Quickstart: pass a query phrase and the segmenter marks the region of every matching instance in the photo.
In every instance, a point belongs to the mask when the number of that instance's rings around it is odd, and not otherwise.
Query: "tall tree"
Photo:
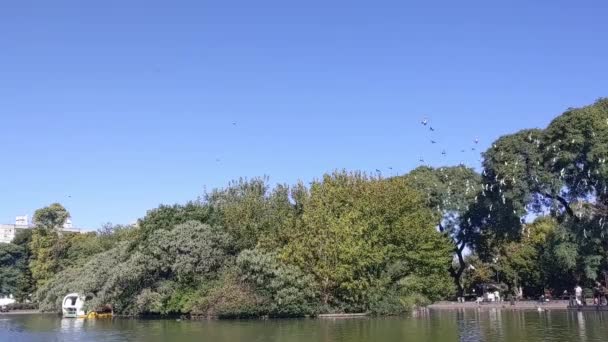
[[[224,227],[235,238],[238,250],[250,249],[256,246],[262,239],[264,244],[273,243],[269,240],[274,240],[279,237],[283,230],[287,229],[293,225],[297,208],[297,201],[292,202],[290,187],[283,185],[279,185],[272,189],[269,187],[267,177],[249,179],[242,179],[230,183],[228,187],[223,189],[217,189],[206,195],[205,199],[207,204],[212,208],[218,220],[218,224]]]
[[[59,203],[54,203],[46,207],[36,210],[33,217],[35,225],[30,244],[31,257],[30,258],[30,268],[32,276],[37,286],[40,286],[50,279],[54,274],[60,270],[60,264],[59,260],[63,257],[66,250],[63,245],[59,244],[60,240],[60,235],[59,230],[70,216],[69,212]]]
[[[30,229],[24,229],[19,231],[18,231],[12,242],[15,245],[20,247],[23,251],[21,265],[21,276],[17,282],[17,286],[13,294],[18,302],[22,302],[29,298],[34,292],[35,288],[30,269],[29,264],[31,257],[31,250],[30,246],[32,239],[33,231]]]
[[[435,212],[435,221],[440,232],[450,238],[454,246],[453,250],[456,258],[456,264],[450,264],[449,271],[458,290],[458,295],[462,296],[464,290],[461,279],[466,268],[465,255],[465,248],[470,245],[476,240],[475,233],[466,222],[465,214],[481,197],[480,190],[481,176],[472,169],[463,166],[434,168],[423,166],[415,169],[407,175],[407,182],[426,197],[427,206]]]
[[[69,213],[61,204],[57,203],[53,203],[46,207],[36,210],[33,217],[33,221],[37,228],[55,229],[61,228],[70,217]]]
[[[325,175],[322,181],[313,183],[304,210],[302,228],[282,250],[281,255],[284,262],[294,264],[306,273],[312,274],[319,285],[320,298],[327,305],[342,305],[354,310],[367,310],[380,284],[385,287],[403,280],[402,294],[417,290],[423,295],[433,298],[439,296],[437,285],[442,294],[449,293],[452,288],[447,270],[450,260],[450,244],[435,228],[433,214],[421,197],[404,179],[397,178],[385,180],[371,179],[360,173],[337,172],[330,175]],[[395,264],[399,264],[398,271],[388,275],[385,271]]]
[[[562,230],[578,242],[572,244],[564,240],[557,250],[562,255],[569,255],[568,260],[577,260],[579,276],[592,277],[598,274],[599,268],[607,266],[608,241],[605,236],[607,232],[608,167],[608,100],[603,99],[590,106],[569,110],[554,120],[546,129],[525,130],[499,138],[484,154],[484,164],[483,181],[487,196],[472,215],[473,226],[481,231],[486,241],[479,250],[486,259],[497,250],[502,242],[515,241],[521,239],[522,223],[527,214],[543,215],[548,214],[556,218]]]
[[[16,295],[19,289],[20,285],[24,280],[24,271],[27,266],[27,263],[24,257],[24,249],[20,246],[10,243],[0,243],[0,295],[6,296],[7,295]]]

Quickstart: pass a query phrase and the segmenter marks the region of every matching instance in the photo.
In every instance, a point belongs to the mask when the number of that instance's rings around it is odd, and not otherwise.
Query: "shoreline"
[[[5,315],[18,315],[37,314],[46,314],[44,315],[51,314],[55,314],[51,312],[44,312],[37,310],[11,310],[13,311],[5,312],[0,312],[0,316]]]
[[[368,313],[335,313],[331,314],[320,314],[315,317],[318,319],[341,319],[360,318],[366,318],[370,316],[370,314]]]
[[[608,311],[608,306],[600,306],[589,304],[585,306],[575,307],[569,307],[569,300],[557,300],[543,303],[536,301],[517,301],[512,306],[510,302],[491,302],[487,303],[467,302],[464,303],[443,301],[431,304],[425,307],[418,308],[418,310],[435,310],[444,311],[469,309],[484,310],[493,310],[497,309],[506,310],[549,310],[567,310],[590,311]],[[323,320],[332,319],[367,318],[373,316],[368,313],[334,313],[330,314],[320,314],[313,318]],[[4,312],[0,313],[0,316],[33,315],[57,315],[57,313],[49,312],[44,312],[37,310],[13,310],[15,311]],[[190,317],[186,318],[182,316],[178,320],[201,320],[201,317]],[[151,317],[132,317],[116,315],[115,318],[131,318],[150,319]],[[203,320],[223,320],[216,317],[207,317]],[[174,319],[171,317],[154,317],[157,319]],[[258,318],[263,320],[268,318]],[[310,317],[301,317],[304,318],[312,318]]]
[[[519,301],[514,303],[514,305],[507,301],[501,302],[480,303],[474,302],[467,302],[463,303],[455,302],[437,302],[426,307],[429,309],[445,310],[462,309],[497,309],[520,310],[537,310],[540,308],[546,310],[567,310],[569,302],[566,300],[557,300],[553,301],[541,303],[537,301]]]

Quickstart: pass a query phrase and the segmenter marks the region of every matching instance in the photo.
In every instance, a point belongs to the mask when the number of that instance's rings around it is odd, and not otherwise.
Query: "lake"
[[[490,341],[608,341],[608,313],[596,312],[571,312],[560,310],[542,312],[532,311],[515,311],[491,309],[463,309],[450,311],[430,310],[410,317],[335,319],[245,320],[221,321],[191,321],[130,319],[96,320],[65,319],[52,315],[0,315],[0,341],[23,342],[42,341],[46,342],[57,341],[166,341],[177,342],[200,341],[226,342],[231,341],[264,342],[300,342],[309,341],[342,342],[410,341],[414,342],[437,341],[458,341],[467,342]]]

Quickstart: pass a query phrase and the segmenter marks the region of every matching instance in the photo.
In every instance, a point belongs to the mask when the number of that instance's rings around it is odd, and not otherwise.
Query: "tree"
[[[20,274],[19,280],[16,284],[13,294],[15,298],[19,303],[31,298],[30,295],[35,291],[34,283],[29,266],[31,255],[30,245],[32,240],[32,229],[24,229],[17,232],[12,242],[15,245],[21,248],[23,252],[21,259],[21,263],[22,267],[19,268]]]
[[[6,296],[9,295],[17,295],[21,284],[24,280],[24,271],[27,266],[26,258],[24,258],[25,252],[22,247],[11,243],[0,243],[0,295]]]
[[[450,260],[450,246],[446,239],[433,228],[433,214],[427,207],[419,194],[408,185],[404,179],[391,179],[387,180],[371,179],[360,173],[335,172],[324,176],[323,181],[313,183],[304,210],[302,226],[280,253],[283,262],[294,264],[304,272],[313,275],[318,285],[322,304],[342,307],[346,310],[367,310],[379,287],[416,275],[448,277],[447,270]],[[401,263],[401,270],[395,279],[388,279],[384,271],[388,266],[397,262]],[[448,290],[452,285],[444,285]]]
[[[69,212],[59,203],[54,203],[46,207],[36,210],[33,217],[33,221],[37,228],[52,229],[57,229],[61,228],[70,216]]]
[[[476,239],[476,233],[466,221],[468,217],[464,215],[483,196],[480,192],[481,178],[474,170],[463,166],[434,168],[423,166],[415,169],[406,176],[408,183],[421,193],[426,194],[426,205],[436,213],[436,219],[438,230],[451,239],[457,264],[451,264],[449,270],[458,291],[458,295],[462,297],[464,289],[461,278],[467,266],[465,260],[465,248],[472,245]]]
[[[242,251],[237,260],[237,264],[241,277],[263,300],[266,305],[265,311],[268,315],[276,317],[299,317],[316,314],[318,308],[318,302],[317,287],[313,277],[302,272],[297,266],[283,264],[274,253],[266,253],[256,249]]]
[[[168,277],[174,277],[181,282],[190,282],[200,279],[204,279],[206,275],[213,274],[225,263],[232,263],[230,259],[234,257],[234,242],[231,236],[224,232],[196,221],[188,221],[182,224],[177,225],[169,231],[157,231],[152,236],[153,243],[146,244],[145,251],[161,266],[160,270]]]
[[[598,275],[599,269],[607,266],[608,241],[604,238],[606,216],[608,166],[605,162],[608,157],[608,100],[602,98],[593,105],[577,109],[570,109],[556,119],[544,130],[524,130],[498,139],[484,155],[483,181],[487,196],[471,215],[473,226],[481,232],[482,240],[476,248],[482,257],[487,259],[500,248],[501,244],[521,240],[522,224],[525,216],[530,213],[537,215],[549,214],[557,220],[562,237],[550,239],[557,244],[552,248],[558,258],[571,266],[563,269],[578,272],[578,276],[593,277]]]
[[[115,312],[130,315],[149,313],[187,312],[187,308],[172,306],[171,303],[190,304],[183,297],[195,295],[199,284],[214,279],[223,266],[234,262],[234,243],[228,234],[196,221],[187,221],[172,228],[155,230],[147,239],[134,246],[131,241],[120,242],[111,250],[96,254],[83,264],[66,268],[47,282],[42,284],[37,294],[42,309],[54,311],[59,309],[62,296],[73,291],[87,295],[91,299],[87,302],[93,307],[109,304],[113,305]]]
[[[145,217],[138,220],[137,229],[134,233],[135,237],[133,241],[134,245],[145,241],[155,232],[159,230],[171,230],[175,225],[191,221],[197,221],[202,223],[215,224],[215,216],[211,207],[199,201],[192,201],[182,205],[162,205],[157,208],[148,211]]]
[[[219,224],[235,238],[237,249],[241,250],[254,248],[257,243],[261,241],[266,244],[280,243],[279,235],[294,224],[297,202],[292,205],[289,186],[279,185],[271,190],[267,182],[267,177],[248,180],[242,179],[230,183],[227,188],[214,190],[205,197],[206,202],[213,210],[216,215]]]
[[[36,287],[40,286],[53,277],[53,275],[59,271],[59,259],[63,256],[59,254],[63,252],[56,247],[59,240],[59,236],[57,231],[51,229],[41,228],[35,228],[32,236],[32,240],[30,244],[31,255],[29,267]]]

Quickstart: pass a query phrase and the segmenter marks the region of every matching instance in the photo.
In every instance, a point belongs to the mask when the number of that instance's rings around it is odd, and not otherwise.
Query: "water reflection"
[[[60,327],[61,333],[66,334],[78,334],[83,328],[84,322],[85,322],[84,318],[62,318],[61,321]]]
[[[140,320],[133,319],[91,320],[64,319],[51,315],[0,316],[0,341],[28,342],[39,341],[143,341],[147,342],[164,341],[178,342],[201,341],[226,342],[245,341],[293,342],[317,341],[330,342],[406,341],[413,342],[455,341],[466,342],[501,341],[511,342],[532,341],[564,342],[577,341],[593,342],[608,341],[608,329],[604,326],[605,318],[602,312],[547,311],[540,313],[536,311],[519,311],[508,309],[465,309],[445,311],[427,310],[418,312],[408,317],[373,318],[338,320],[325,320],[321,319],[210,321]]]
[[[580,312],[577,312],[576,318],[578,325],[578,333],[580,340],[584,342],[587,341],[586,331],[585,324],[585,318],[582,312],[578,311]]]
[[[464,342],[475,342],[482,341],[482,336],[479,321],[479,310],[471,310],[459,309],[456,313],[456,318],[457,322],[458,330],[459,341]]]

